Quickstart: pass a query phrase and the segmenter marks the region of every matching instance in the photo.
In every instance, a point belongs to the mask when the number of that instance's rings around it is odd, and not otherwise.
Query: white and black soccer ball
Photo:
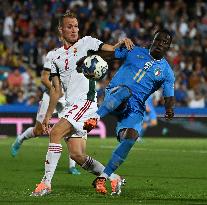
[[[95,80],[97,81],[103,79],[106,74],[108,70],[108,65],[106,61],[102,59],[103,58],[98,55],[94,55],[87,57],[84,61],[82,71],[86,78]]]

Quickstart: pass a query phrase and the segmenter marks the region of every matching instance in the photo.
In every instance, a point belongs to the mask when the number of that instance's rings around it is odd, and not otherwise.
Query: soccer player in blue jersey
[[[120,143],[114,150],[110,159],[102,174],[94,180],[93,184],[96,189],[96,192],[104,194],[107,193],[105,182],[108,178],[125,160],[129,152],[135,143],[140,133],[141,123],[142,123],[145,110],[145,102],[149,96],[161,87],[163,88],[163,94],[165,102],[165,111],[166,109],[165,118],[170,121],[174,115],[173,107],[174,103],[174,84],[175,78],[171,68],[164,56],[170,47],[172,40],[172,34],[167,30],[160,30],[155,33],[153,41],[149,49],[143,48],[136,46],[131,50],[127,50],[126,48],[119,48],[115,50],[115,57],[124,60],[123,64],[114,76],[105,91],[105,98],[97,113],[101,118],[114,111],[117,113],[118,121],[116,130],[117,132],[117,137]],[[90,119],[85,122],[84,128],[89,131],[96,126],[97,119]]]

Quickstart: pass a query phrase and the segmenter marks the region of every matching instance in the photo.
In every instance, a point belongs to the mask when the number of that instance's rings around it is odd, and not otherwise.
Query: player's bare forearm
[[[165,102],[165,111],[166,109],[165,117],[167,120],[171,120],[174,116],[174,109],[173,109],[175,102],[175,100],[173,96],[169,96],[171,97],[166,97],[164,98]]]
[[[134,43],[130,40],[132,39],[126,38],[123,39],[113,46],[115,51],[116,48],[122,47],[120,46],[124,46],[129,50],[130,50],[134,47]]]
[[[104,44],[101,49],[101,50],[106,51],[113,51],[117,48],[122,47],[120,46],[124,46],[129,50],[130,50],[134,47],[134,43],[130,40],[132,39],[126,38],[122,40],[121,40],[117,43],[114,45]]]
[[[50,71],[44,70],[43,70],[41,74],[41,81],[44,86],[48,89],[49,92],[51,88],[51,82],[49,80]]]
[[[56,76],[52,78],[52,82],[53,84],[50,90],[50,100],[48,108],[46,115],[49,117],[51,117],[56,107],[58,101],[62,93],[62,91],[59,78],[60,77]]]

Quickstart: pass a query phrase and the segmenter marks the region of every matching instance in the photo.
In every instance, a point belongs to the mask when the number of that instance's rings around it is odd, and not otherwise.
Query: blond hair
[[[67,11],[62,15],[61,16],[59,19],[58,27],[62,27],[64,18],[77,18],[76,14],[70,11]]]

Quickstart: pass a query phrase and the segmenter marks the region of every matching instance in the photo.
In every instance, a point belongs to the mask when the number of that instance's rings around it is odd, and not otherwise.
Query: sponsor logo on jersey
[[[137,58],[142,59],[144,59],[144,56],[140,55],[137,55]]]
[[[152,66],[154,62],[155,61],[150,61],[146,62],[144,66],[144,70],[147,71],[151,66],[152,68]]]

